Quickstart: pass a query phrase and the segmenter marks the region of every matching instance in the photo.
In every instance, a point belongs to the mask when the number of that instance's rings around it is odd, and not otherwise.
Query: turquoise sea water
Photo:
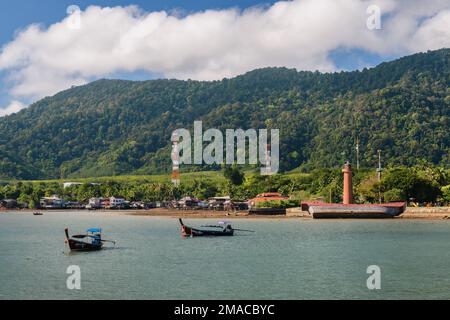
[[[181,238],[177,219],[164,218],[110,215],[103,213],[73,212],[46,212],[44,216],[35,217],[28,213],[0,213],[0,299],[345,299],[450,299],[450,221],[365,220],[343,220],[325,221],[293,219],[275,220],[240,219],[232,221],[235,228],[251,229],[257,232],[222,238]],[[79,233],[90,227],[102,227],[105,239],[117,240],[116,248],[90,253],[65,254],[63,230],[67,225],[73,233]],[[68,290],[66,286],[66,268],[72,264],[81,267],[81,290]],[[367,290],[366,281],[369,276],[366,272],[368,265],[378,265],[381,269],[381,290]],[[184,219],[187,224],[199,226],[216,220]]]

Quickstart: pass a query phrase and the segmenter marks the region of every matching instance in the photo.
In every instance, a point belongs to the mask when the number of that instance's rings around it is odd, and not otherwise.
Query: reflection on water
[[[105,213],[64,213],[48,212],[40,218],[21,213],[0,213],[0,299],[261,299],[333,299],[450,298],[450,276],[447,269],[450,264],[450,225],[448,221],[316,221],[291,219],[287,220],[232,220],[236,228],[255,230],[255,233],[238,233],[233,237],[182,239],[178,219],[150,217],[109,215]],[[64,227],[79,233],[91,227],[101,227],[105,238],[117,241],[116,246],[108,246],[102,251],[67,254],[64,243]],[[382,276],[381,290],[367,290],[367,266],[380,265]],[[71,264],[81,267],[81,291],[66,289],[67,269]],[[186,223],[199,226],[216,220],[192,220],[186,219]]]

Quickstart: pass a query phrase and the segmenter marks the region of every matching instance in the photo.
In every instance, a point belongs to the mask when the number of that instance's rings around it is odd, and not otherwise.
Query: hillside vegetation
[[[155,80],[139,82],[115,80],[101,80],[65,91],[39,101],[17,114],[0,118],[0,179],[49,179],[124,175],[143,175],[167,173],[171,169],[170,148],[170,134],[177,128],[191,129],[195,120],[202,120],[204,128],[232,129],[243,128],[279,128],[281,133],[280,150],[282,172],[298,168],[303,171],[326,167],[339,167],[346,158],[355,163],[355,142],[360,139],[361,167],[375,167],[377,150],[382,149],[384,165],[414,165],[426,162],[446,167],[450,165],[450,48],[426,53],[417,54],[361,71],[322,74],[318,72],[304,72],[283,68],[269,68],[256,70],[234,78],[210,82],[170,80]],[[211,170],[219,167],[192,167],[183,170]]]

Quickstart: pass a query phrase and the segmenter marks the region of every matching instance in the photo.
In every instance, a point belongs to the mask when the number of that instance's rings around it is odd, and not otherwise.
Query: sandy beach
[[[288,209],[286,215],[249,215],[247,211],[233,212],[220,211],[202,210],[180,210],[157,208],[159,209],[128,211],[121,213],[129,215],[148,216],[170,217],[179,218],[216,218],[239,219],[237,218],[254,219],[311,219],[308,213],[300,210],[298,208]],[[418,208],[408,207],[406,211],[394,219],[410,219],[433,220],[450,220],[450,207]]]
[[[93,211],[83,210],[79,210],[80,213],[93,214],[112,215],[116,216],[121,215],[159,217],[182,218],[197,219],[211,218],[218,219],[306,219],[312,219],[308,213],[300,210],[300,208],[287,209],[287,215],[251,215],[246,211],[229,212],[225,211],[201,210],[181,210],[161,208],[146,210],[99,210]],[[433,220],[450,220],[450,207],[408,207],[404,213],[394,219],[400,219]],[[30,214],[36,211],[55,214],[64,214],[67,210],[35,210],[26,209],[22,210],[0,210],[0,214],[10,212]],[[72,212],[73,210],[68,210]]]
[[[228,212],[226,211],[202,210],[178,210],[174,209],[157,208],[157,209],[146,210],[142,210],[128,211],[123,213],[127,215],[147,216],[162,217],[185,218],[219,218],[236,219],[240,218],[253,219],[259,219],[263,218],[267,219],[294,218],[286,215],[249,215],[247,211]]]

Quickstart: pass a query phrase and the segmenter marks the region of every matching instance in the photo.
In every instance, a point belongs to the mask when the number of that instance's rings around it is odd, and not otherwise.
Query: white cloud
[[[0,117],[1,117],[12,114],[18,112],[27,106],[19,101],[12,101],[9,105],[4,108],[0,108]]]
[[[182,17],[163,12],[144,12],[135,6],[107,8],[92,6],[81,13],[80,29],[70,28],[70,17],[47,28],[37,25],[32,25],[18,33],[17,37],[3,48],[0,54],[0,70],[8,72],[7,80],[11,87],[10,95],[17,98],[36,99],[91,80],[120,72],[148,71],[169,77],[208,80],[234,76],[256,68],[270,66],[285,66],[299,69],[329,71],[336,69],[329,57],[331,51],[338,48],[357,48],[380,54],[404,54],[442,47],[450,47],[450,2],[439,0],[422,1],[418,0],[297,0],[278,2],[269,7],[257,7],[242,11],[237,9],[215,10],[193,13]],[[383,13],[382,30],[369,30],[366,26],[367,15],[366,10],[371,3],[379,5]]]
[[[412,51],[419,50],[432,50],[450,46],[450,9],[441,12],[431,18],[427,19],[422,23],[420,27],[415,33],[409,47],[410,47]]]

